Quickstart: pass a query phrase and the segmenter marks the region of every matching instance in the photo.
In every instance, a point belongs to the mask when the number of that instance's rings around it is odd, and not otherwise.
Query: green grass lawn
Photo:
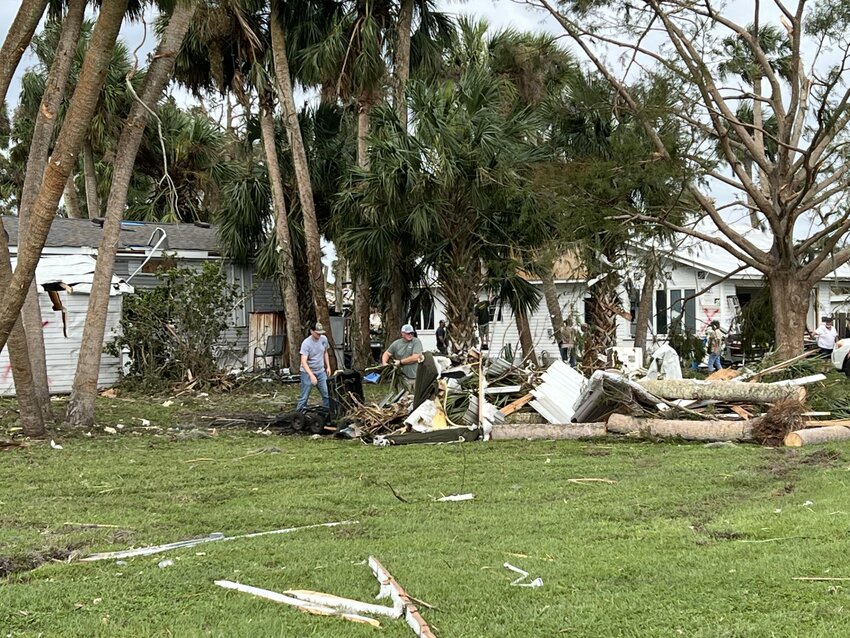
[[[422,612],[439,637],[542,636],[850,636],[850,581],[796,581],[794,576],[849,577],[850,445],[798,450],[627,442],[510,442],[376,448],[353,442],[276,437],[225,429],[212,438],[180,439],[169,427],[192,424],[200,413],[277,410],[291,406],[291,388],[282,394],[178,399],[169,408],[160,405],[167,397],[102,399],[94,435],[54,433],[65,449],[55,450],[46,442],[0,451],[0,569],[17,570],[0,582],[0,636],[413,636],[402,620],[384,620],[380,630],[334,618],[318,617],[213,585],[215,579],[227,579],[273,590],[310,589],[370,601],[379,590],[365,559],[374,554],[412,595],[440,608]],[[359,520],[357,525],[209,544],[148,557],[90,563],[49,560],[32,570],[16,571],[46,558],[169,542],[221,531],[227,535],[348,519]],[[512,587],[505,560],[544,580],[542,589]],[[471,502],[434,502],[441,495],[471,491],[477,496]],[[103,425],[126,425],[116,436],[102,433]],[[575,483],[572,478],[605,478],[617,482]],[[164,431],[140,431],[142,417]],[[172,567],[158,568],[162,559],[173,559]]]

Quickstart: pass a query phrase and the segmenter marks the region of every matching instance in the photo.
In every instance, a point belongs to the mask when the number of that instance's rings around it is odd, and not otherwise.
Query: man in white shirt
[[[837,339],[837,332],[833,326],[833,320],[830,318],[825,318],[822,325],[816,329],[812,336],[817,339],[817,345],[823,358],[830,358]]]

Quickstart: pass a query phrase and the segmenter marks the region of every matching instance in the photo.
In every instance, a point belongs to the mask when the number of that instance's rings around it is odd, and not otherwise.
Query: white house
[[[681,314],[684,325],[698,335],[702,335],[711,321],[718,320],[725,329],[731,327],[740,308],[748,303],[766,284],[761,273],[745,265],[720,247],[699,242],[689,237],[679,237],[674,248],[658,249],[666,254],[665,276],[656,283],[647,349],[652,350],[666,341],[668,326]],[[812,292],[807,323],[810,329],[816,328],[822,316],[834,316],[841,335],[850,323],[850,266],[843,265],[824,279]],[[585,322],[585,299],[588,295],[588,282],[580,267],[569,267],[569,260],[563,260],[554,274],[562,315],[573,317],[575,323]],[[509,344],[517,362],[521,357],[517,327],[510,309],[491,307],[491,322],[490,326],[491,356],[501,352]],[[437,348],[434,334],[437,322],[445,316],[445,308],[437,285],[430,288],[431,303],[419,304],[419,312],[411,320],[426,348]],[[550,360],[559,355],[545,301],[540,304],[529,320],[536,353]],[[634,318],[640,298],[633,292],[630,296],[624,287],[619,292],[625,316],[632,315],[632,321],[618,316],[616,345],[626,347],[633,346],[636,326]],[[632,279],[632,289],[639,293],[643,278],[639,270],[640,254],[647,249],[633,245],[629,263],[621,270]],[[739,229],[754,244],[766,247],[770,245],[771,235],[752,229]],[[540,281],[530,280],[540,286]]]

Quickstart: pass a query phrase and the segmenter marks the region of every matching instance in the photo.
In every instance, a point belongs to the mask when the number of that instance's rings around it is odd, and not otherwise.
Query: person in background
[[[444,355],[448,355],[448,347],[446,329],[446,324],[445,320],[440,320],[438,327],[435,333],[437,349],[440,354]]]
[[[575,367],[576,363],[575,352],[575,340],[577,331],[572,323],[572,319],[568,317],[563,321],[560,333],[559,347],[562,360],[569,363],[570,367]]]
[[[382,364],[387,365],[393,365],[400,368],[402,374],[401,379],[406,389],[412,392],[423,349],[421,341],[415,336],[413,326],[405,323],[401,328],[401,337],[391,343],[382,356]]]
[[[817,339],[817,343],[820,353],[823,358],[830,358],[834,349],[838,335],[834,327],[832,318],[827,317],[823,319],[823,324],[816,329],[813,334],[810,331],[810,336]]]
[[[304,411],[311,391],[314,385],[318,390],[322,398],[324,407],[329,409],[329,398],[327,386],[327,379],[331,372],[328,352],[329,346],[324,327],[321,323],[316,322],[310,325],[310,335],[301,343],[300,354],[301,361],[300,368],[300,395],[296,407],[296,411]]]
[[[719,322],[715,320],[711,322],[706,333],[706,347],[708,354],[708,369],[709,373],[718,370],[722,370],[721,358],[722,346],[725,332],[720,327]]]
[[[480,349],[489,349],[489,331],[490,315],[489,308],[490,304],[487,299],[478,301],[475,307],[480,341]]]

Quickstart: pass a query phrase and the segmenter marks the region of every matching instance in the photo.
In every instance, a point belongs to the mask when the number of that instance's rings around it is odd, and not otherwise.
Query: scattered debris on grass
[[[207,536],[160,545],[144,547],[120,551],[96,553],[80,558],[84,562],[129,558],[131,557],[152,555],[175,549],[190,547],[209,542],[229,541],[271,535],[284,534],[311,529],[357,524],[359,521],[340,521],[279,529],[226,537],[223,533],[213,533]]]
[[[473,500],[476,496],[472,493],[468,493],[464,494],[454,494],[441,497],[435,500],[439,502],[451,502],[466,501]]]
[[[380,622],[372,618],[353,613],[344,612],[329,606],[314,604],[289,596],[272,591],[226,580],[215,580],[215,584],[226,589],[238,591],[283,604],[289,605],[299,610],[316,615],[337,617],[347,620],[377,627],[381,627]]]
[[[370,616],[381,616],[393,619],[403,618],[418,637],[425,638],[436,638],[416,607],[413,600],[376,558],[370,556],[367,562],[377,579],[380,587],[377,599],[390,598],[393,603],[392,607],[363,602],[330,594],[308,590],[290,590],[280,593],[226,580],[216,580],[215,584],[221,587],[246,593],[283,604],[289,605],[301,611],[317,615],[338,617],[347,620],[377,627],[381,626],[379,621]],[[416,600],[430,609],[435,607]]]
[[[511,586],[527,587],[532,588],[542,587],[544,585],[542,578],[538,577],[529,582],[524,582],[529,576],[528,572],[510,564],[509,562],[504,562],[503,567],[520,575],[511,582]]]

